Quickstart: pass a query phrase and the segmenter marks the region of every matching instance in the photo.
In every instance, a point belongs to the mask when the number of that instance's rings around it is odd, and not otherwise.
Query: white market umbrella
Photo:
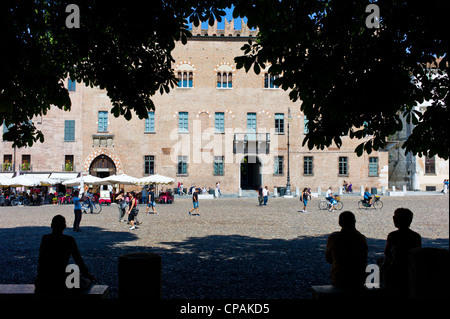
[[[66,186],[78,186],[82,184],[92,184],[97,185],[102,183],[102,179],[91,175],[85,175],[87,176],[82,176],[77,178],[68,180],[63,182],[62,184]]]
[[[0,182],[1,186],[18,187],[23,187],[23,186],[27,187],[40,186],[42,181],[34,177],[23,175],[19,175],[17,176],[12,178],[6,179],[2,179]]]
[[[137,185],[157,184],[170,184],[174,183],[175,180],[172,178],[164,176],[158,174],[154,174],[154,175],[147,176],[138,180]]]
[[[139,179],[125,174],[120,174],[122,175],[113,175],[106,177],[102,179],[102,183],[109,184],[113,184],[132,185],[136,185]]]

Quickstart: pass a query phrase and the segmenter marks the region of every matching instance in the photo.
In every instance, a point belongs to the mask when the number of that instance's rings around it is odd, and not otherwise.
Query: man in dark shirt
[[[154,214],[159,214],[156,211],[156,207],[155,196],[154,192],[155,190],[154,186],[151,186],[148,198],[148,202],[146,210],[146,213],[148,213],[149,206],[150,208],[151,206],[153,213]]]
[[[198,193],[198,189],[194,188],[193,191],[193,197],[192,195],[193,201],[193,208],[189,211],[189,215],[193,215],[195,214],[191,214],[193,210],[197,209],[197,213],[194,215],[199,215],[199,210]]]
[[[386,287],[406,291],[408,288],[408,264],[409,252],[411,249],[421,247],[421,236],[409,228],[413,219],[413,214],[410,209],[403,208],[399,208],[395,210],[393,218],[394,226],[399,229],[388,234],[385,250],[385,259],[381,269],[382,274],[384,275]]]
[[[43,295],[56,295],[67,294],[74,291],[70,289],[66,286],[66,278],[71,273],[66,273],[66,269],[71,255],[80,270],[80,274],[93,281],[94,277],[89,273],[87,268],[83,261],[74,238],[62,233],[66,227],[66,222],[64,217],[60,215],[56,215],[52,220],[51,226],[52,230],[52,234],[47,234],[42,237],[39,253],[37,276],[35,283],[35,293]]]
[[[355,226],[356,222],[354,213],[346,211],[339,215],[339,225],[342,227],[341,231],[332,233],[328,238],[325,254],[326,261],[332,264],[330,273],[333,285],[352,288],[363,288],[366,276],[365,270],[367,265],[368,245],[367,247],[366,237],[356,230]]]

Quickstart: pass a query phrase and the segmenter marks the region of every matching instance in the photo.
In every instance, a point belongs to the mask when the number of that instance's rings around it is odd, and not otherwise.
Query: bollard
[[[396,191],[396,187],[394,186],[392,186],[392,192],[395,192]]]
[[[343,195],[343,187],[341,186],[339,186],[339,192],[338,193],[339,195]]]
[[[385,195],[386,191],[386,187],[384,186],[382,186],[381,191],[382,195]]]
[[[152,300],[161,299],[161,287],[162,283],[161,276],[162,269],[161,262],[161,256],[154,253],[141,253],[131,253],[120,256],[118,262],[118,298],[123,299],[139,299]]]
[[[242,197],[242,190],[243,189],[239,188],[238,195],[239,198]]]
[[[274,195],[272,196],[277,197],[278,197],[278,194],[277,189],[275,186],[273,190]]]
[[[317,187],[317,190],[318,196],[321,196],[321,187],[319,187],[321,186]]]
[[[360,188],[360,195],[363,196],[364,196],[364,188],[362,185]]]
[[[298,187],[296,187],[296,191],[295,195],[296,197],[300,197],[300,188]]]
[[[407,190],[407,189],[406,185],[403,185],[403,189],[402,189],[405,194],[406,194]]]

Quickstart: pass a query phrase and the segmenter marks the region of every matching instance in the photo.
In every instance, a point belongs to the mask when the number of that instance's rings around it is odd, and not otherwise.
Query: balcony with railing
[[[19,166],[20,171],[32,171],[33,166],[29,163],[25,162],[26,163],[21,163]]]
[[[6,162],[2,164],[1,168],[1,172],[14,172],[14,164],[7,162]]]
[[[235,133],[234,135],[233,152],[234,154],[238,153],[251,154],[261,154],[259,153],[270,154],[270,133]]]
[[[68,163],[62,164],[62,171],[69,172],[74,172],[76,169],[75,164],[70,162],[66,162]]]

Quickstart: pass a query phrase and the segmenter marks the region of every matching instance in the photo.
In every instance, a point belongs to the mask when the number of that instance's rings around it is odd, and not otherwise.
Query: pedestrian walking
[[[79,196],[79,192],[78,190],[74,192],[73,195],[72,201],[74,205],[74,218],[73,231],[75,232],[79,232],[81,231],[80,226],[80,224],[82,217],[81,205]]]
[[[199,208],[198,195],[198,191],[195,187],[192,191],[193,207],[188,213],[190,214],[188,215],[195,215],[199,216]],[[197,210],[197,213],[195,214],[191,214],[193,210]]]
[[[129,229],[131,230],[135,230],[137,227],[135,226],[135,222],[137,214],[137,201],[134,190],[130,194],[131,196],[127,213],[128,217],[128,220],[131,226]]]
[[[262,206],[263,204],[263,187],[264,186],[260,185],[258,191],[258,196],[259,206]]]
[[[119,218],[119,222],[123,222],[125,221],[124,216],[126,212],[127,202],[124,194],[124,190],[121,190],[119,194],[116,198],[116,199],[118,202]]]
[[[265,186],[265,188],[263,190],[263,200],[264,204],[262,205],[266,206],[268,201],[269,191],[267,186]]]
[[[302,212],[306,213],[308,211],[306,210],[308,201],[310,199],[311,195],[310,190],[308,188],[304,188],[301,194],[300,199],[303,203],[303,208]]]
[[[146,214],[148,214],[148,211],[151,206],[153,213],[154,214],[158,214],[156,211],[156,206],[155,197],[155,193],[154,195],[155,190],[154,186],[151,186],[150,191],[148,197],[148,204],[146,210]]]

